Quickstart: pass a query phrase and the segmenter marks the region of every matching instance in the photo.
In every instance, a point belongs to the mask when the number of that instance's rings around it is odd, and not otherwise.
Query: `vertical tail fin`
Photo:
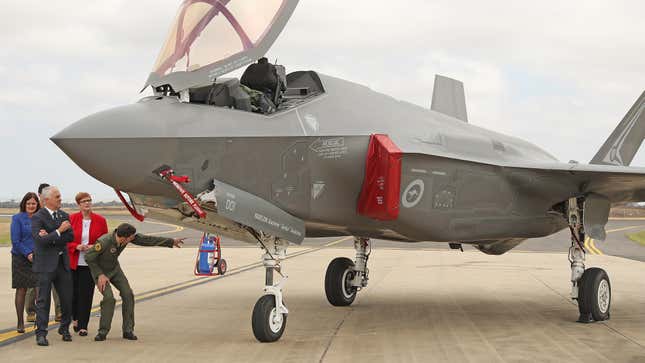
[[[434,87],[432,96],[431,109],[449,116],[456,118],[465,122],[468,122],[463,82],[436,74],[435,76]]]
[[[631,108],[591,161],[590,164],[616,165],[619,166],[629,166],[645,137],[645,92],[643,92],[636,102]]]

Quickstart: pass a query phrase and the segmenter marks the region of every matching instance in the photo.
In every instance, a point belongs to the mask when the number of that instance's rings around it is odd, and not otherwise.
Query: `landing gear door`
[[[305,225],[302,220],[289,214],[276,206],[261,198],[220,181],[213,179],[214,189],[211,193],[214,196],[217,209],[217,213],[224,217],[262,232],[268,235],[275,236],[293,243],[301,244],[305,236]]]
[[[592,193],[585,198],[583,214],[583,224],[585,233],[591,238],[598,240],[605,241],[606,235],[605,226],[608,220],[610,207],[610,203],[608,199],[601,195]]]

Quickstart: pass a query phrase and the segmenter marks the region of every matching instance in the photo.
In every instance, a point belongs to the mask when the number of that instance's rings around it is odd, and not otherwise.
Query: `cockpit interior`
[[[239,110],[267,114],[289,109],[305,102],[325,92],[320,79],[315,71],[298,71],[280,75],[279,69],[285,67],[269,64],[273,67],[265,67],[269,72],[253,72],[253,66],[262,63],[254,63],[248,67],[240,79],[236,78],[221,78],[211,85],[193,88],[189,88],[189,103],[210,105],[218,107],[226,107]]]
[[[229,108],[268,115],[297,106],[325,92],[319,76],[314,71],[298,71],[287,74],[284,66],[270,63],[264,55],[282,30],[294,9],[297,2],[285,0],[252,0],[248,1],[198,0],[184,0],[181,5],[148,79],[146,86],[152,86],[156,95],[175,95],[183,102]],[[248,65],[241,78],[223,78],[228,73]]]

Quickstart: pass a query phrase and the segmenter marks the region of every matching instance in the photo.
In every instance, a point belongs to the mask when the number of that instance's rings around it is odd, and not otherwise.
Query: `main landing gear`
[[[325,277],[325,291],[328,301],[335,306],[348,306],[353,303],[359,290],[367,286],[368,282],[369,269],[367,267],[367,262],[372,249],[369,243],[369,239],[355,236],[354,245],[356,252],[356,261],[354,262],[347,258],[343,257],[336,258],[329,263]]]
[[[577,198],[570,198],[568,202],[567,214],[568,222],[571,233],[571,246],[569,250],[569,260],[571,264],[571,279],[572,285],[571,298],[577,300],[580,314],[578,322],[585,323],[607,320],[610,318],[611,293],[611,287],[608,275],[605,271],[599,268],[593,268],[585,269],[585,251],[583,247],[585,236],[583,225],[582,213],[584,208],[580,205],[581,201]]]
[[[288,310],[284,303],[282,292],[282,286],[286,283],[287,277],[281,273],[280,261],[286,257],[286,250],[289,242],[276,239],[269,241],[263,241],[262,244],[265,252],[262,257],[265,270],[265,286],[264,290],[265,294],[255,304],[252,315],[252,328],[254,335],[259,342],[273,342],[280,339],[286,327]],[[274,271],[281,275],[282,279],[276,284],[274,284]]]

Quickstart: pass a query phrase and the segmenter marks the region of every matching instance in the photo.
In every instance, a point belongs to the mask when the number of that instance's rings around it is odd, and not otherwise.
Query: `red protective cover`
[[[400,183],[401,175],[401,158],[402,152],[392,141],[387,135],[377,134],[371,135],[367,156],[364,181],[358,203],[357,210],[358,214],[380,220],[394,220],[398,218],[399,210]]]

